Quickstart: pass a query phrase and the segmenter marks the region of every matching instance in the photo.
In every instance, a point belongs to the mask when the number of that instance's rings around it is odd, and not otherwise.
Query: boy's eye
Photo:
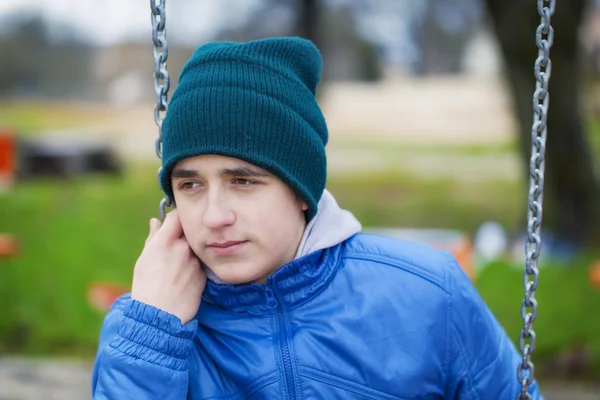
[[[190,190],[196,187],[197,187],[198,183],[197,182],[185,181],[186,182],[182,182],[179,186],[180,189],[186,190]]]
[[[242,178],[237,178],[233,180],[236,185],[245,186],[249,186],[256,183],[255,181],[252,181],[248,179]]]

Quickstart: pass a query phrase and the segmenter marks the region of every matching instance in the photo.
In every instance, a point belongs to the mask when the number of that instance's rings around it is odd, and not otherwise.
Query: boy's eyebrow
[[[173,169],[171,174],[171,178],[197,178],[199,175],[197,171],[196,170],[192,170],[181,168],[177,168]]]
[[[245,178],[270,177],[272,176],[266,171],[262,169],[242,166],[243,167],[231,168],[226,168],[219,171],[221,176],[233,176]]]
[[[271,177],[271,174],[264,170],[263,169],[247,167],[238,167],[236,168],[229,168],[221,169],[218,173],[222,176],[234,176],[246,178],[257,177]],[[199,171],[182,168],[174,168],[171,174],[171,178],[177,179],[178,178],[195,178],[199,177]]]

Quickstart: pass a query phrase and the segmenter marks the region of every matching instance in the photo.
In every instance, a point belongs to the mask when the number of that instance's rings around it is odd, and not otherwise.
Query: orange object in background
[[[104,312],[108,311],[117,298],[130,291],[129,287],[122,285],[104,282],[94,282],[88,286],[86,294],[88,303],[94,308]]]
[[[438,249],[450,252],[455,258],[461,268],[472,281],[475,281],[476,276],[473,244],[469,236],[460,231],[444,229],[424,229],[390,228],[381,228],[373,227],[371,228],[365,228],[363,232],[379,234],[402,240],[406,240],[424,243]]]
[[[590,268],[589,277],[590,282],[593,288],[600,290],[600,260],[595,262],[594,262]]]
[[[453,255],[460,266],[473,282],[475,279],[474,253],[471,241],[467,236],[458,236],[452,242],[444,243],[432,243],[433,246],[447,251]]]
[[[10,258],[15,257],[18,255],[20,248],[19,244],[17,240],[13,235],[5,234],[0,233],[0,259]]]
[[[10,186],[13,181],[16,168],[16,136],[9,129],[0,129],[0,188],[4,187],[5,188]]]

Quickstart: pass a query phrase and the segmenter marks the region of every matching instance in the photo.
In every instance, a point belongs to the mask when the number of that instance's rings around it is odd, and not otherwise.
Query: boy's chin
[[[250,283],[264,284],[266,281],[267,272],[262,271],[262,269],[252,268],[246,265],[228,265],[224,266],[217,266],[214,268],[208,268],[207,274],[209,278],[217,277],[217,281],[231,285],[252,284]]]

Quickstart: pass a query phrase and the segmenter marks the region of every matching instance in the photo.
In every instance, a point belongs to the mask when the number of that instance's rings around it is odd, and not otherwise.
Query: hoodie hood
[[[332,194],[325,190],[318,204],[318,211],[314,218],[309,222],[306,228],[301,241],[295,258],[300,258],[313,252],[334,246],[342,242],[361,231],[362,227],[360,223],[351,212],[340,208]]]
[[[362,227],[360,223],[351,212],[340,208],[332,194],[329,191],[325,190],[318,204],[318,212],[309,222],[306,227],[296,254],[295,259],[300,258],[316,251],[335,246],[346,240],[362,230]],[[225,284],[206,266],[204,266],[208,279],[216,283]]]

